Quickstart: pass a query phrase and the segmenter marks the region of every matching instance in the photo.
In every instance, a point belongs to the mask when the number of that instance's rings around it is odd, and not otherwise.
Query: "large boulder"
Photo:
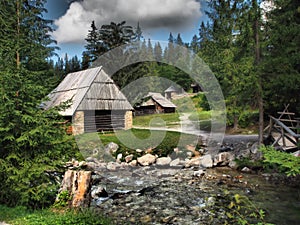
[[[208,155],[205,155],[201,157],[200,158],[200,167],[209,168],[213,167],[213,163],[212,156],[210,154],[206,154]]]
[[[169,157],[161,157],[156,159],[156,164],[159,165],[164,166],[165,165],[169,165],[171,163],[172,159]]]
[[[148,154],[145,155],[141,157],[138,157],[137,160],[138,163],[143,166],[148,166],[154,163],[155,163],[156,159],[156,156],[153,155],[148,153]]]

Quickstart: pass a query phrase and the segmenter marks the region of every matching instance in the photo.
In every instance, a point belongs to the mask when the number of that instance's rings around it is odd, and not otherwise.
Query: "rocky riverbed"
[[[224,143],[215,155],[204,151],[199,154],[187,154],[187,158],[173,157],[159,157],[146,153],[137,159],[127,158],[125,162],[121,162],[117,157],[116,161],[106,163],[90,157],[84,162],[73,162],[68,165],[72,170],[84,169],[91,174],[91,184],[89,188],[90,206],[111,218],[117,224],[184,224],[188,225],[199,224],[224,224],[227,220],[227,224],[236,224],[236,219],[247,220],[251,222],[266,221],[276,224],[285,225],[299,224],[300,218],[300,201],[299,180],[295,179],[292,184],[288,184],[292,179],[286,180],[280,176],[268,174],[257,174],[248,168],[243,168],[243,171],[237,171],[234,159],[246,157],[256,159],[262,156],[257,150],[254,136],[239,138],[230,136],[225,139]],[[257,219],[249,217],[252,211],[259,217],[258,209],[262,209],[266,212],[264,219]],[[244,213],[245,217],[239,213]],[[248,200],[252,201],[251,205]]]

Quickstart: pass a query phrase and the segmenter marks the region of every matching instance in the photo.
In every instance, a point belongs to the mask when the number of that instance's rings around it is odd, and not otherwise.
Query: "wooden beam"
[[[288,133],[292,136],[296,138],[300,138],[300,134],[297,134],[284,124],[279,120],[271,116],[270,117],[274,122],[280,126]]]

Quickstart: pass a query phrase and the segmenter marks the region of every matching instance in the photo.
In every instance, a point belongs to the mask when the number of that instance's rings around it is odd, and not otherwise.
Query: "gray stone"
[[[236,161],[233,160],[229,162],[228,166],[233,169],[237,169],[238,167],[238,165]]]
[[[205,171],[200,169],[201,170],[195,171],[194,170],[193,176],[198,177],[200,177],[204,175],[205,173]]]
[[[116,162],[121,163],[121,160],[123,156],[122,153],[119,153],[117,156]]]
[[[203,157],[197,157],[193,158],[189,160],[187,158],[185,165],[185,167],[188,167],[186,168],[194,166],[199,166],[201,162],[201,158]]]
[[[256,154],[258,151],[259,146],[258,143],[254,143],[251,147],[250,150],[252,154]]]
[[[87,157],[86,160],[86,162],[95,162],[95,164],[98,160],[96,158],[92,157]]]
[[[144,151],[140,149],[136,149],[137,154],[138,153],[142,153]]]
[[[161,157],[156,159],[156,164],[159,165],[169,165],[172,160],[170,157]]]
[[[218,154],[214,157],[213,162],[214,160],[213,165],[215,166],[219,165],[221,166],[225,166],[229,164],[233,159],[234,161],[234,157],[233,153],[229,152],[222,152]]]
[[[297,151],[291,154],[297,157],[299,157],[300,155],[300,150]]]
[[[237,152],[236,157],[237,159],[248,158],[250,157],[250,152],[251,154],[250,149],[245,149],[243,150],[239,150],[241,151]]]
[[[106,166],[107,169],[110,170],[115,171],[116,170],[118,166],[117,167],[117,163],[113,162],[108,162]]]
[[[213,163],[212,156],[210,154],[206,154],[208,155],[205,155],[201,157],[200,158],[200,166],[205,168],[209,168],[213,167]]]
[[[141,165],[143,166],[147,166],[152,164],[155,163],[156,159],[157,158],[153,155],[148,153],[148,154],[145,155],[141,157],[137,158],[137,162]]]
[[[247,167],[245,167],[240,171],[244,172],[248,172],[247,173],[251,172],[251,169]]]
[[[105,189],[101,186],[97,186],[93,188],[91,192],[91,197],[94,199],[101,197],[108,197],[108,194]]]
[[[171,167],[175,166],[179,166],[180,164],[180,160],[181,159],[178,158],[174,159],[174,160],[170,162],[170,166],[173,166]]]
[[[133,161],[129,162],[129,165],[132,166],[137,166],[137,160],[131,160]]]
[[[110,153],[111,154],[115,153],[119,148],[119,145],[113,142],[111,142],[105,146],[105,151]]]

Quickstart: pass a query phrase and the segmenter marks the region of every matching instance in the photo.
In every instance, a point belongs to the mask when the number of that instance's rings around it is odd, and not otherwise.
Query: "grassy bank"
[[[139,154],[135,149],[140,149],[144,152],[148,152],[160,156],[166,156],[171,154],[174,152],[174,148],[178,148],[184,152],[188,145],[193,145],[197,147],[198,143],[198,137],[194,135],[187,134],[183,134],[179,132],[167,131],[154,130],[142,129],[132,129],[130,130],[122,130],[113,132],[109,132],[96,134],[84,134],[77,138],[77,143],[86,146],[86,157],[93,155],[93,157],[105,157],[99,154],[103,151],[99,151],[98,155],[93,154],[93,149],[99,148],[99,138],[100,138],[102,146],[106,146],[108,143],[113,142],[119,145],[119,148],[115,154],[123,153],[122,154],[124,158],[127,155],[133,154],[134,158],[138,157],[143,153]]]
[[[149,127],[149,126],[151,122],[151,126],[160,127],[169,126],[178,125],[180,121],[179,118],[179,114],[177,113],[169,113],[165,114],[155,114],[139,116],[134,117],[133,122],[133,126],[144,127]]]
[[[0,221],[4,221],[12,225],[72,225],[76,224],[93,225],[113,225],[113,223],[108,219],[104,217],[97,212],[91,210],[75,211],[67,211],[63,212],[59,211],[53,211],[49,209],[39,210],[34,211],[28,210],[24,207],[20,207],[10,208],[6,206],[0,205]]]

